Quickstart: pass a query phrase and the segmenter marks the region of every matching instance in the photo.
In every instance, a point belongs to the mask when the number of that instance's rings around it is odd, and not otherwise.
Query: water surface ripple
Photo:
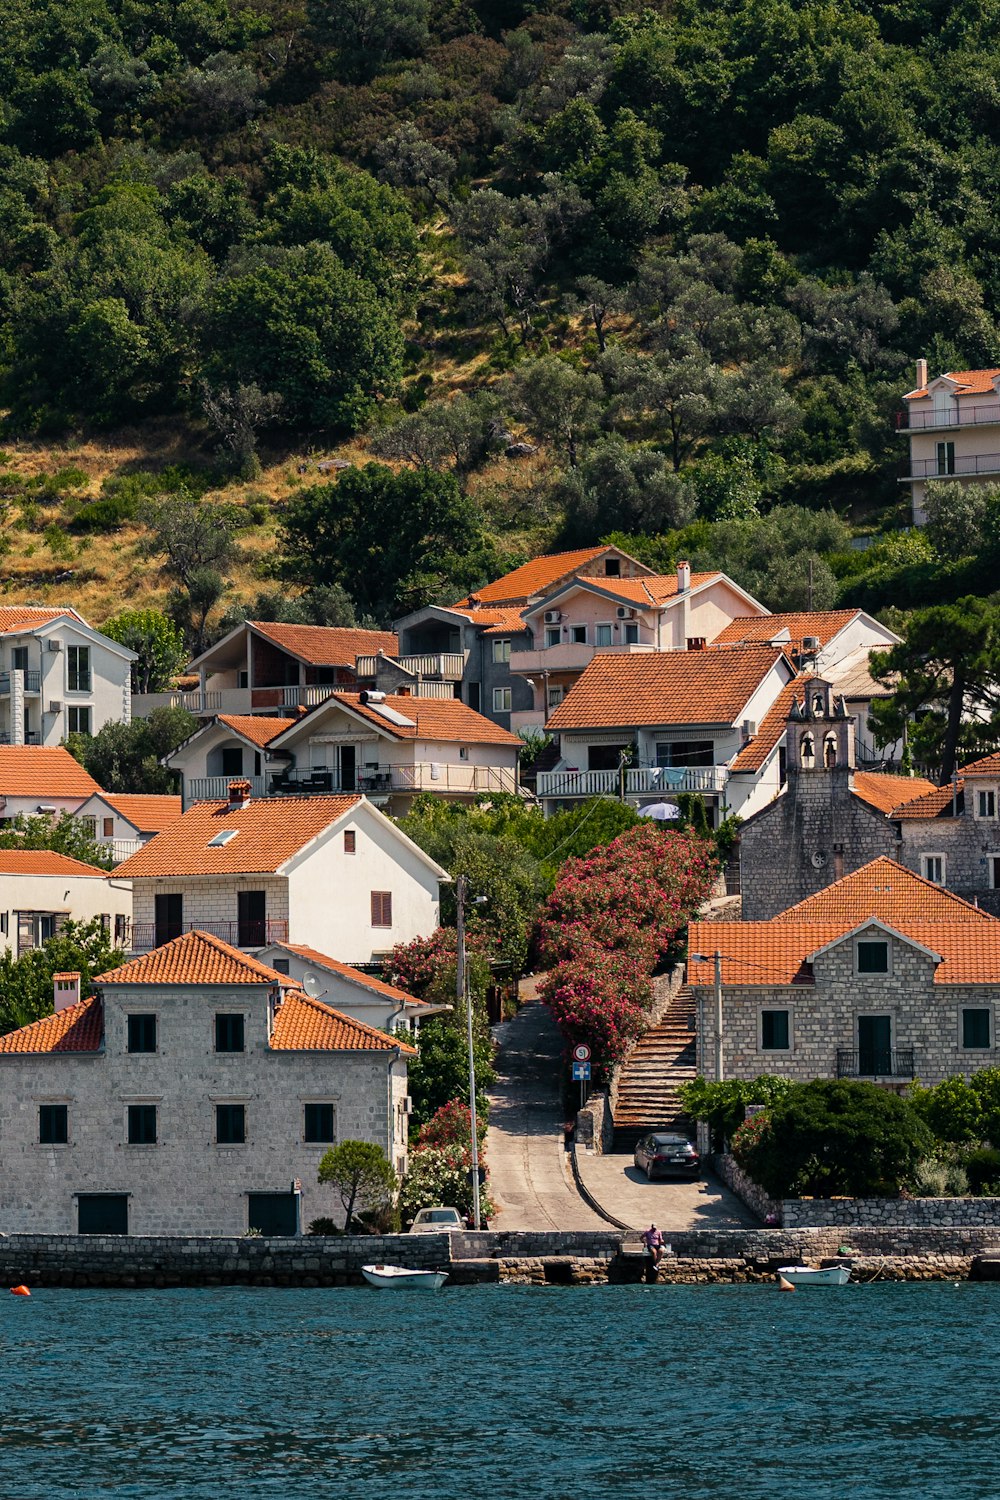
[[[341,1290],[37,1291],[30,1301],[8,1299],[1,1331],[5,1395],[0,1441],[0,1496],[5,1500],[182,1500],[324,1500],[500,1500],[505,1497],[545,1500],[730,1500],[1000,1500],[1000,1391],[997,1383],[1000,1287],[946,1284],[873,1286],[784,1294],[771,1287],[469,1288],[429,1294]]]

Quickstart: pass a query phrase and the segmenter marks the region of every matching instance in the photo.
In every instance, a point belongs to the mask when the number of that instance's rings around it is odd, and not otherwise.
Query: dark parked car
[[[636,1146],[634,1154],[634,1163],[637,1168],[645,1171],[649,1180],[659,1177],[678,1177],[697,1179],[700,1175],[700,1157],[692,1143],[683,1135],[678,1133],[656,1132],[643,1137]]]

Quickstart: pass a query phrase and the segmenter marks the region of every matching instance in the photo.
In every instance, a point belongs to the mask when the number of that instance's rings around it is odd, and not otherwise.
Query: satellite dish
[[[307,994],[312,997],[316,997],[320,991],[320,979],[313,971],[307,971],[303,976],[302,984]]]

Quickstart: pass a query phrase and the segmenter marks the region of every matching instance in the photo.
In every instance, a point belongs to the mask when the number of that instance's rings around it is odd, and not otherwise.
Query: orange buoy
[[[30,1297],[31,1295],[30,1289],[24,1285],[20,1285],[10,1288],[11,1295],[22,1297]]]
[[[779,1275],[778,1280],[779,1289],[783,1291],[794,1291],[795,1289],[794,1285],[785,1278]]]

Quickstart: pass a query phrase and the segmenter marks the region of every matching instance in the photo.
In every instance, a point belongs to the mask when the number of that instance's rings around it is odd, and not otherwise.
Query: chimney
[[[916,389],[923,389],[927,386],[928,372],[928,364],[926,358],[919,358],[916,362]]]
[[[54,997],[54,1009],[56,1013],[76,1004],[81,1000],[81,974],[77,971],[53,973]]]
[[[691,572],[690,563],[686,560],[682,560],[677,563],[677,587],[678,593],[682,593],[686,592],[690,589],[691,577]]]
[[[229,811],[241,810],[250,804],[251,797],[251,784],[249,780],[243,779],[231,780],[228,787]]]

